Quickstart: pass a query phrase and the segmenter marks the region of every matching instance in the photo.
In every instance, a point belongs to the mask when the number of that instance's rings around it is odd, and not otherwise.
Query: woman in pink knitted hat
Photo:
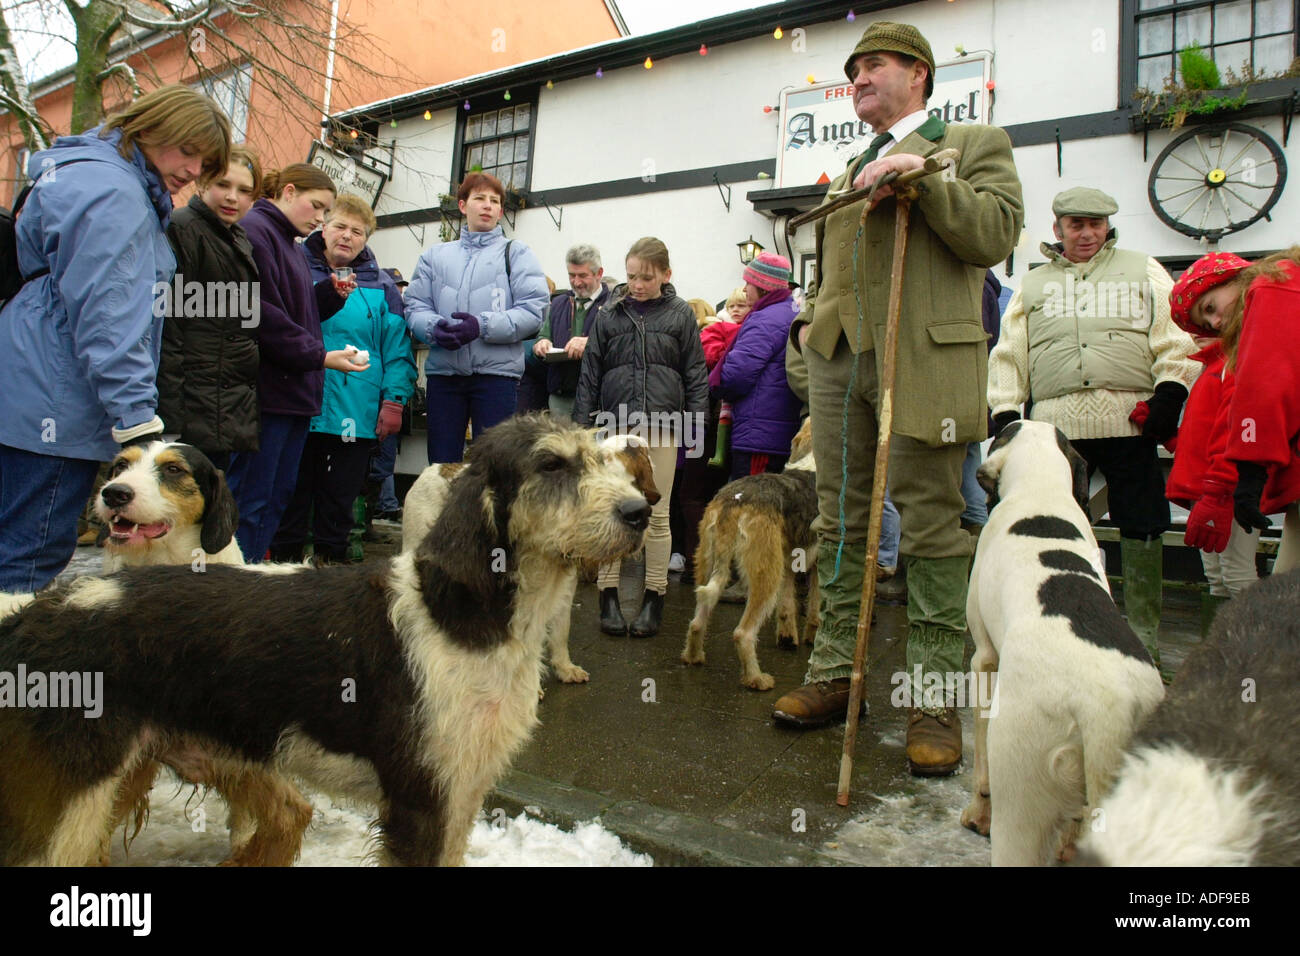
[[[790,261],[774,253],[762,252],[744,269],[744,289],[751,309],[722,360],[713,368],[709,381],[733,407],[731,439],[733,479],[750,474],[781,471],[789,455],[790,443],[799,426],[801,403],[788,386],[785,368],[786,343],[796,311],[790,288]]]
[[[1249,266],[1236,256],[1217,253],[1201,258],[1178,282],[1171,293],[1172,318],[1186,329],[1218,334],[1224,358],[1221,391],[1207,445],[1207,458],[1199,487],[1169,484],[1170,497],[1182,491],[1199,491],[1188,522],[1186,542],[1214,555],[1224,553],[1237,533],[1232,521],[1247,532],[1271,526],[1265,514],[1287,512],[1283,535],[1274,569],[1275,574],[1300,565],[1300,443],[1295,436],[1300,435],[1300,249],[1299,245]],[[1194,445],[1185,420],[1177,454],[1190,454]]]

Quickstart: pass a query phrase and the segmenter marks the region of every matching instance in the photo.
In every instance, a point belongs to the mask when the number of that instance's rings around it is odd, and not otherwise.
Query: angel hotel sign
[[[340,194],[350,193],[366,199],[373,209],[387,178],[385,173],[358,162],[348,155],[329,148],[318,142],[314,142],[307,162],[318,167],[328,175]]]
[[[777,189],[829,182],[841,173],[851,159],[865,151],[873,136],[870,126],[858,118],[854,110],[851,84],[841,81],[787,90],[782,94],[780,106]],[[928,102],[928,111],[949,123],[988,123],[988,57],[968,57],[958,61],[937,65],[934,91]]]

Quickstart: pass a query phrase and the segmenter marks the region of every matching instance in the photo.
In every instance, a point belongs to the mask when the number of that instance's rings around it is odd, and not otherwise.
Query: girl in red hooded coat
[[[1287,512],[1274,574],[1300,566],[1300,434],[1300,245],[1249,266],[1238,257],[1217,253],[1201,258],[1176,284],[1170,298],[1175,321],[1190,332],[1218,332],[1219,340],[1201,353],[1211,360],[1196,387],[1206,383],[1207,401],[1188,405],[1167,492],[1172,500],[1196,500],[1188,520],[1185,541],[1209,554],[1240,552],[1239,565],[1248,557],[1250,566],[1239,573],[1220,567],[1222,582],[1232,594],[1253,580],[1254,546],[1232,544],[1244,530],[1247,534],[1271,526],[1265,514]],[[1218,403],[1210,402],[1216,368],[1220,371]],[[1213,357],[1215,343],[1222,350],[1222,360]],[[1207,433],[1204,427],[1212,409],[1213,416]]]

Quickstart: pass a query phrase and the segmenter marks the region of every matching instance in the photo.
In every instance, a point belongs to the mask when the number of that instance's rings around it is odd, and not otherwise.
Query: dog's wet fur
[[[554,613],[556,589],[576,559],[609,560],[639,548],[650,509],[631,481],[608,470],[589,434],[540,416],[511,419],[483,434],[436,525],[417,549],[381,564],[311,570],[299,566],[240,569],[222,566],[131,569],[46,592],[0,624],[0,670],[103,673],[103,714],[93,721],[66,709],[0,709],[0,863],[83,864],[93,857],[110,825],[115,798],[141,766],[181,740],[198,742],[197,771],[217,776],[250,768],[245,805],[257,805],[258,832],[228,862],[287,865],[296,857],[307,822],[283,790],[292,776],[326,793],[377,805],[380,849],[386,861],[409,864],[460,863],[480,801],[535,726],[544,625]]]
[[[1079,863],[1127,866],[1300,866],[1300,765],[1291,749],[1300,736],[1300,708],[1295,693],[1300,667],[1300,569],[1258,581],[1219,609],[1207,640],[1190,651],[1165,698],[1130,744],[1114,788],[1101,803],[1104,827],[1091,828],[1080,846]]]

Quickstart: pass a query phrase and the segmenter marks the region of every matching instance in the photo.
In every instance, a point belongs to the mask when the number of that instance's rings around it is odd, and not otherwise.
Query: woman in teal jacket
[[[366,242],[377,224],[370,208],[362,199],[346,194],[337,198],[321,231],[308,236],[303,246],[315,283],[327,277],[334,268],[351,268],[356,287],[341,310],[321,325],[326,350],[344,349],[350,346],[369,353],[369,369],[347,374],[326,370],[321,414],[312,418],[294,492],[270,547],[273,561],[301,561],[310,515],[316,563],[346,562],[348,534],[353,524],[352,507],[366,479],[370,457],[378,443],[400,429],[403,409],[417,377],[400,294],[392,278],[380,269]]]

